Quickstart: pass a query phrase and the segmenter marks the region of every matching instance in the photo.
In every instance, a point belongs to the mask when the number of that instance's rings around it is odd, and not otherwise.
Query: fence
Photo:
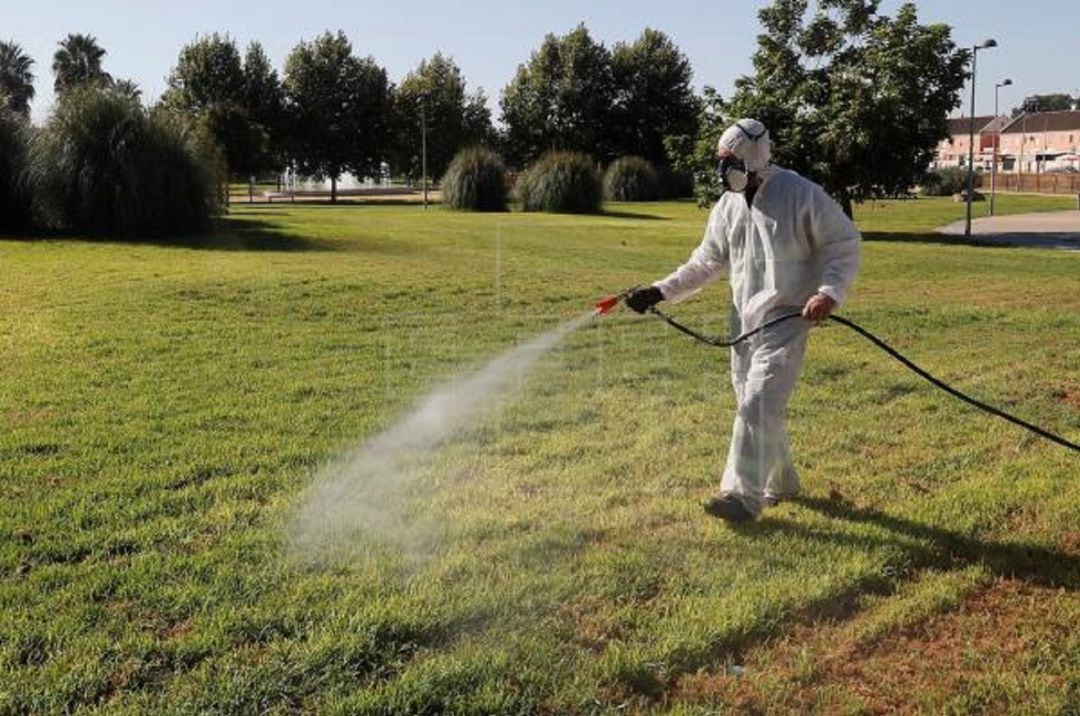
[[[996,179],[996,191],[1012,192],[1080,195],[1080,173],[1040,173],[1036,174],[1028,173],[1022,174],[999,172]],[[990,190],[991,178],[988,172],[984,172],[977,175],[980,188],[985,191]]]

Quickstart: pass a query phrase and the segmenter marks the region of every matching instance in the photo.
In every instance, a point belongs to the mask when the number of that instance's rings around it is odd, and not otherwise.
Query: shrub
[[[949,196],[966,190],[967,176],[966,168],[960,167],[946,167],[928,173],[920,189],[922,194],[926,196]]]
[[[451,208],[478,211],[505,211],[507,207],[507,190],[504,164],[499,155],[488,149],[481,147],[463,149],[454,157],[441,181],[441,187],[445,204]]]
[[[25,117],[0,106],[0,229],[11,230],[29,229],[31,197],[27,177],[27,157],[29,140],[31,129]]]
[[[598,213],[602,205],[602,181],[589,156],[581,153],[554,151],[544,155],[525,171],[518,180],[518,196],[525,211],[541,211],[565,213]]]
[[[85,87],[65,93],[54,113],[31,145],[30,161],[35,217],[47,228],[127,235],[193,233],[207,228],[216,208],[211,172],[189,131],[164,116],[150,117],[134,98],[108,89]]]
[[[611,163],[604,176],[604,199],[611,201],[654,201],[660,198],[660,183],[658,173],[650,162],[638,156],[623,156]]]

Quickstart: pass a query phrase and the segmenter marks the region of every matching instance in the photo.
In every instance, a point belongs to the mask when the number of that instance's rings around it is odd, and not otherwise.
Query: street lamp
[[[972,48],[971,101],[969,127],[969,143],[968,174],[966,204],[966,214],[965,237],[970,238],[971,232],[972,210],[972,197],[974,189],[974,165],[975,103],[977,52],[982,49],[989,49],[998,46],[995,39],[987,39]]]
[[[989,215],[993,216],[994,212],[996,189],[996,173],[998,158],[998,151],[1001,134],[1000,129],[995,138],[993,148],[992,170],[991,183],[991,194],[989,208]],[[1010,86],[1013,84],[1011,79],[1006,79],[1001,82],[995,84],[994,122],[998,122],[999,116],[999,88],[1006,86]]]

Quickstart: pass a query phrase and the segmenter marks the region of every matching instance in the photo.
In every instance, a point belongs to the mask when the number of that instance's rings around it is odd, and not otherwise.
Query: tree
[[[693,73],[689,61],[666,34],[646,28],[633,44],[617,43],[612,54],[613,75],[617,94],[614,110],[615,135],[619,154],[640,156],[659,164],[668,164],[664,141],[667,136],[693,136],[697,134],[700,103],[693,91],[691,83]]]
[[[281,166],[283,151],[280,147],[280,137],[283,124],[280,82],[258,42],[249,45],[243,62],[234,39],[216,34],[197,39],[184,47],[167,81],[168,87],[161,100],[164,107],[192,119],[220,150],[229,173],[244,177]]]
[[[452,59],[437,52],[430,60],[423,60],[415,71],[409,73],[393,93],[393,104],[395,135],[394,157],[396,168],[411,177],[418,177],[421,173],[421,112],[423,108],[427,127],[427,167],[429,176],[441,177],[458,151],[470,145],[492,143],[494,132],[483,92],[467,93],[465,78]]]
[[[244,85],[243,90],[243,104],[247,114],[247,119],[252,123],[259,138],[259,143],[249,155],[246,169],[251,174],[283,168],[286,162],[285,134],[287,127],[284,114],[284,93],[280,79],[270,63],[261,45],[257,42],[251,42],[246,50],[243,66]]]
[[[28,228],[31,223],[31,194],[28,179],[28,166],[27,157],[31,132],[28,118],[24,114],[0,105],[0,230],[19,230]]]
[[[774,141],[774,159],[822,184],[850,216],[853,201],[905,193],[922,179],[938,141],[948,136],[947,115],[958,106],[971,52],[955,48],[948,25],[920,25],[914,4],[901,5],[893,19],[878,13],[878,0],[819,0],[810,12],[808,0],[777,0],[758,14],[765,29],[753,59],[755,74],[738,79],[734,96],[708,119],[705,135],[714,138],[720,128],[741,117],[756,117],[767,125]]]
[[[197,114],[215,105],[230,104],[242,107],[244,91],[244,76],[240,55],[234,40],[229,37],[215,33],[207,37],[198,37],[181,50],[176,67],[172,69],[167,79],[167,87],[161,101],[168,106]]]
[[[1016,117],[1024,113],[1059,111],[1072,110],[1076,104],[1080,102],[1080,96],[1076,100],[1067,93],[1051,93],[1049,94],[1037,94],[1026,97],[1020,106],[1012,110],[1012,116]]]
[[[291,154],[300,172],[318,178],[329,178],[331,182],[331,200],[337,201],[337,178],[347,170],[358,176],[370,176],[377,173],[388,148],[388,117],[390,109],[390,93],[385,71],[370,57],[361,59],[353,55],[352,45],[341,31],[334,34],[328,32],[311,42],[302,42],[291,53],[286,63],[284,85],[292,129]]]
[[[615,104],[616,94],[611,55],[605,47],[591,38],[585,26],[581,24],[562,38],[548,33],[539,49],[532,54],[528,63],[520,65],[515,76],[505,89],[501,101],[502,117],[507,129],[508,153],[515,162],[523,164],[552,149],[583,151],[605,161],[615,155],[611,108]]]
[[[142,92],[138,85],[133,80],[120,78],[114,78],[111,83],[111,88],[119,94],[137,102],[141,102]]]
[[[102,60],[106,54],[105,50],[99,46],[95,37],[85,34],[69,34],[58,43],[59,48],[54,54],[52,68],[55,76],[54,87],[56,94],[61,95],[73,87],[84,84],[106,85],[111,83],[111,76],[102,69]]]
[[[268,129],[276,128],[282,124],[282,115],[284,104],[284,97],[281,82],[276,72],[271,65],[260,43],[252,41],[246,51],[243,64],[243,103],[253,121]]]
[[[700,204],[704,206],[716,200],[720,191],[717,169],[717,145],[719,138],[728,125],[724,123],[724,100],[713,87],[706,86],[699,102],[698,122],[699,130],[696,135],[670,135],[665,138],[665,149],[674,170],[693,179],[694,189]]]
[[[0,99],[7,108],[22,115],[29,115],[29,103],[34,97],[34,75],[32,71],[34,60],[26,54],[21,46],[13,41],[0,41]]]

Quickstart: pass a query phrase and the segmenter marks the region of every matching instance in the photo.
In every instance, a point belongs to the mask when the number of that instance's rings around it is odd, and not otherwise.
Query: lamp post
[[[972,197],[974,189],[974,145],[975,123],[975,100],[977,53],[981,49],[989,49],[998,46],[995,39],[987,39],[972,48],[971,101],[969,127],[969,143],[968,174],[966,204],[966,214],[965,237],[970,238],[971,232],[972,210]]]
[[[989,215],[993,216],[994,212],[996,189],[996,174],[998,159],[998,151],[1001,134],[999,129],[994,140],[993,150],[990,203],[989,206]],[[1001,82],[995,84],[995,101],[994,110],[995,124],[999,119],[999,88],[1012,85],[1012,79],[1006,79]]]

